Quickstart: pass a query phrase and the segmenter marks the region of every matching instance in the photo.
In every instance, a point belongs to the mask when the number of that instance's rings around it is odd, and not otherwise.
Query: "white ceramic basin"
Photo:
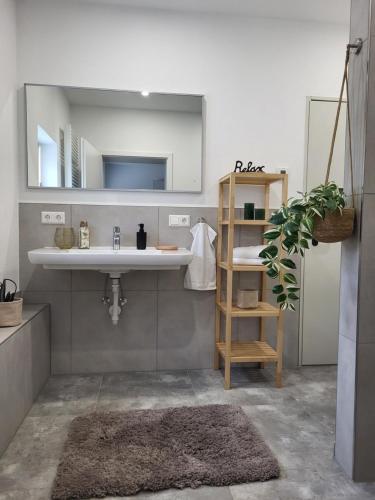
[[[106,273],[119,272],[128,272],[132,270],[163,270],[177,269],[190,263],[193,257],[193,253],[185,248],[180,248],[175,251],[162,251],[150,246],[145,250],[138,250],[134,247],[123,247],[119,250],[114,250],[110,247],[92,247],[87,250],[81,250],[77,248],[66,250],[62,250],[55,247],[46,247],[27,252],[31,263],[36,264],[40,264],[47,269],[93,270],[95,270]]]

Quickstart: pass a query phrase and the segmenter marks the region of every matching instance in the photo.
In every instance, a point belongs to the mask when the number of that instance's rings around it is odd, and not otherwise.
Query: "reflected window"
[[[103,155],[104,176],[105,188],[114,189],[137,189],[160,190],[166,190],[167,178],[167,158],[154,157],[128,156],[111,156]]]
[[[60,170],[58,166],[58,148],[56,143],[42,127],[39,124],[37,128],[38,152],[38,168],[39,186],[46,187],[57,187],[61,185],[61,179]]]

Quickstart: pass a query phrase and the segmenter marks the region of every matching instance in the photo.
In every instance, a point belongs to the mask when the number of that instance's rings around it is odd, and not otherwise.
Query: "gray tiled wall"
[[[353,43],[357,37],[363,38],[363,47],[358,55],[351,55],[349,69],[349,94],[351,114],[353,158],[354,164],[354,197],[356,212],[356,225],[353,237],[343,242],[342,249],[341,272],[338,379],[335,457],[350,477],[358,481],[375,481],[374,463],[375,459],[375,429],[373,424],[375,417],[375,396],[373,380],[375,375],[374,294],[374,284],[375,272],[374,259],[375,225],[374,221],[375,199],[375,176],[374,172],[375,148],[375,14],[372,0],[351,0],[351,28],[350,39]],[[346,158],[346,192],[350,193],[348,152]]]
[[[2,330],[7,331],[7,337],[0,346],[0,456],[6,448],[50,375],[50,336],[49,327],[50,319],[48,305],[38,307],[25,307],[23,312],[24,322],[18,327],[9,327]]]
[[[167,243],[189,247],[192,240],[189,228],[170,228],[168,224],[168,214],[190,214],[192,226],[200,216],[205,217],[208,223],[216,228],[217,209],[213,208],[152,207],[77,205],[65,205],[22,203],[20,207],[20,279],[26,302],[33,303],[47,302],[51,304],[52,324],[52,370],[54,374],[104,372],[136,370],[211,368],[213,363],[215,293],[185,290],[183,284],[186,268],[175,271],[138,271],[123,275],[123,286],[128,302],[117,327],[112,326],[107,310],[101,302],[105,278],[100,272],[82,271],[60,271],[46,270],[30,264],[27,257],[27,250],[52,245],[55,227],[40,224],[40,212],[50,210],[66,211],[66,226],[78,227],[81,219],[88,220],[91,228],[91,245],[111,245],[112,228],[115,224],[121,226],[121,245],[134,245],[138,222],[144,222],[148,235],[148,244]],[[285,361],[287,366],[296,366],[298,359],[298,314],[287,314]],[[258,321],[243,321],[235,323],[234,338],[256,338],[258,330]],[[236,243],[247,244],[257,244],[261,242],[261,231],[253,228],[241,228],[236,235]],[[259,286],[259,277],[254,273],[241,273],[240,283],[242,287]],[[271,337],[273,319],[269,319]]]

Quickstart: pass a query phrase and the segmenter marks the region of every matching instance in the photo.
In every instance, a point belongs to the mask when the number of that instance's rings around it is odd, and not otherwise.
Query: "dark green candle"
[[[255,220],[265,220],[265,209],[263,208],[256,208],[255,211]]]
[[[245,203],[244,206],[244,219],[247,220],[254,220],[254,203]]]

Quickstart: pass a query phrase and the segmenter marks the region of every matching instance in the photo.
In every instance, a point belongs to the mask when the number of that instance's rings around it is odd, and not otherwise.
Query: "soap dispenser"
[[[146,249],[147,239],[147,232],[144,231],[144,225],[145,224],[141,223],[139,225],[139,230],[137,233],[137,248],[138,250],[142,250]]]
[[[90,247],[90,233],[87,221],[82,221],[80,222],[79,235],[79,249],[89,249]]]

